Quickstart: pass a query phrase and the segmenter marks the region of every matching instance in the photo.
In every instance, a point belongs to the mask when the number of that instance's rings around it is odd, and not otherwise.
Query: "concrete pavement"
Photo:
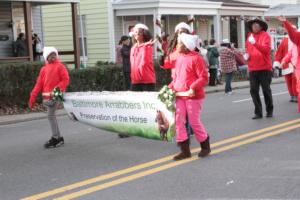
[[[11,124],[22,122],[30,121],[34,120],[43,119],[47,118],[47,117],[46,113],[29,113],[29,114],[9,115],[4,116],[0,116],[0,125]],[[224,90],[225,85],[224,84],[222,85],[218,85],[214,87],[208,86],[205,89],[206,93],[208,94],[213,93],[225,91]],[[233,90],[238,89],[249,88],[249,81],[242,81],[240,82],[233,82],[232,85]],[[279,84],[284,82],[284,78],[282,77],[280,78],[273,78],[273,84]],[[57,112],[57,116],[61,116],[66,115],[66,112],[63,110],[58,110]]]

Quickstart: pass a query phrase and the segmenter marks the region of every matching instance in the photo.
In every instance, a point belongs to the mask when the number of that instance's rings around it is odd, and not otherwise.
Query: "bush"
[[[43,63],[39,62],[25,62],[23,63],[14,63],[0,64],[0,107],[17,105],[21,107],[27,107],[27,104],[31,90],[34,86],[35,82]],[[96,66],[78,70],[70,69],[69,72],[71,82],[68,90],[69,92],[76,91],[121,91],[125,89],[124,85],[124,80],[122,71],[122,67],[111,63],[103,63],[99,62]],[[157,81],[157,89],[160,89],[164,84],[168,84],[171,80],[170,72],[160,69],[158,65],[155,66]],[[41,96],[39,96],[36,103],[41,103]]]

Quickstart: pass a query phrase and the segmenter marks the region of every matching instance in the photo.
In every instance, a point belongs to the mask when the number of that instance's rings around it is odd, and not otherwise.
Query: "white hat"
[[[44,47],[43,52],[43,56],[45,61],[47,61],[48,56],[52,53],[56,53],[57,57],[58,56],[58,52],[56,48],[54,47]]]
[[[192,35],[184,33],[182,33],[181,35],[180,33],[178,40],[184,44],[186,48],[187,48],[191,51],[194,51],[197,46],[198,38],[198,36],[196,35]]]
[[[183,28],[184,29],[188,30],[190,34],[191,32],[192,34],[192,29],[191,28],[187,23],[183,22],[179,23],[175,28],[175,32],[179,31],[178,30]]]
[[[134,34],[138,32],[139,29],[149,30],[149,28],[144,24],[136,24],[130,31],[129,36],[132,37],[133,37]]]
[[[223,39],[222,43],[226,44],[230,43],[229,39]]]

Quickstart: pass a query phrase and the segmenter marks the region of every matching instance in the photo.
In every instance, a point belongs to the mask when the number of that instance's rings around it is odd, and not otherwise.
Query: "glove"
[[[256,41],[254,37],[253,38],[253,34],[252,33],[248,39],[248,40],[253,46],[256,42]]]
[[[31,96],[29,102],[29,108],[32,109],[34,107],[35,103],[35,98]]]
[[[246,52],[243,56],[246,61],[250,60],[249,59],[249,54],[247,53]]]

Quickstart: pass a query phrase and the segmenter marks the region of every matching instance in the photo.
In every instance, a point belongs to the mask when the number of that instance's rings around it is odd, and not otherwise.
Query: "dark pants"
[[[217,69],[209,69],[210,76],[209,79],[209,85],[211,86],[215,86],[216,85],[217,73]]]
[[[250,91],[253,102],[255,106],[255,115],[263,116],[262,115],[262,105],[259,93],[260,87],[261,86],[262,88],[266,106],[266,110],[268,114],[272,114],[273,112],[273,102],[272,93],[270,85],[272,81],[272,72],[270,71],[254,71],[256,72],[251,72],[249,73],[250,85]]]
[[[155,85],[154,83],[152,84],[132,84],[131,86],[131,90],[134,91],[155,91]]]
[[[124,76],[124,78],[126,90],[130,90],[131,86],[131,73],[129,72],[123,72]]]
[[[231,92],[232,90],[231,84],[232,82],[233,76],[233,72],[229,73],[226,73],[225,76],[225,83],[226,81],[225,88],[225,93]]]

